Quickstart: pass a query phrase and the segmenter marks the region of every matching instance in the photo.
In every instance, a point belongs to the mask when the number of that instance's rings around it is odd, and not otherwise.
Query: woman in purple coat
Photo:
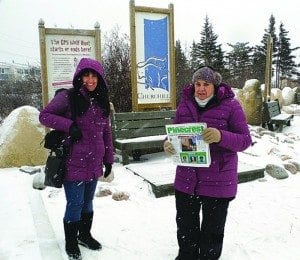
[[[195,167],[177,166],[174,187],[175,187],[177,234],[179,252],[176,260],[217,259],[221,256],[227,211],[230,201],[236,197],[238,179],[237,170],[238,158],[237,153],[249,147],[251,143],[251,138],[245,116],[239,102],[234,98],[234,94],[228,85],[222,82],[222,76],[210,67],[200,67],[194,74],[191,85],[184,87],[182,97],[177,109],[174,124],[205,122],[207,126],[203,133],[203,140],[209,144],[211,157],[211,163],[209,167]],[[164,151],[169,154],[176,153],[170,142],[164,141]],[[202,210],[202,220],[200,225],[200,210]]]
[[[50,128],[65,132],[66,142],[69,147],[69,152],[66,159],[66,173],[63,185],[65,192],[67,203],[63,221],[65,234],[66,247],[66,251],[69,257],[73,259],[81,259],[81,254],[78,245],[78,243],[92,250],[98,250],[102,248],[101,244],[91,236],[90,232],[93,219],[93,200],[98,178],[103,174],[103,163],[105,167],[104,177],[107,177],[111,171],[113,160],[113,154],[112,137],[109,120],[110,107],[109,105],[108,90],[103,76],[104,72],[102,65],[98,61],[88,58],[82,58],[77,67],[73,79],[73,89],[60,91],[41,112],[39,118],[41,123]]]

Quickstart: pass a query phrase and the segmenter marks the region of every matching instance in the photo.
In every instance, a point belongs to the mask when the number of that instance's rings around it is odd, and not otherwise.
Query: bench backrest
[[[267,111],[267,119],[269,119],[278,115],[281,114],[279,103],[279,102],[275,100],[276,101],[270,101],[265,103],[266,113]]]
[[[114,113],[112,117],[112,121],[113,139],[121,139],[141,137],[151,136],[158,135],[162,135],[166,134],[165,125],[172,124],[172,120],[175,115],[175,110],[168,110],[166,111],[156,111],[138,112],[134,112]]]
[[[296,104],[300,104],[300,93],[295,93],[295,102]]]

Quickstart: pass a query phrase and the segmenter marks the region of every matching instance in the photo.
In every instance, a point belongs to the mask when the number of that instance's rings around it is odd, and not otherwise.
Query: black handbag
[[[44,148],[50,149],[50,153],[47,159],[45,167],[45,178],[44,185],[57,188],[61,188],[64,180],[66,168],[65,164],[68,150],[64,144],[63,146],[65,133],[55,130],[53,130],[46,134],[45,139]]]
[[[65,159],[56,155],[54,155],[50,153],[50,154],[47,159],[45,169],[45,178],[44,185],[57,188],[61,188],[62,186],[65,174]]]

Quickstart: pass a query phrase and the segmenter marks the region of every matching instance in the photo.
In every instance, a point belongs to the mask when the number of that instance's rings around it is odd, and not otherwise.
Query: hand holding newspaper
[[[174,148],[176,152],[173,156],[173,161],[178,165],[194,167],[209,167],[211,162],[210,152],[209,148],[209,144],[203,141],[202,137],[202,133],[207,126],[206,123],[188,123],[186,124],[180,124],[166,125],[166,129],[168,140]]]

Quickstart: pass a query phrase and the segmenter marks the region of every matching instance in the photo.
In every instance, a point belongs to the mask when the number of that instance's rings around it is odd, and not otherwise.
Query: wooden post
[[[130,16],[130,54],[131,70],[131,74],[132,104],[132,111],[136,112],[138,109],[137,92],[137,75],[136,54],[136,42],[135,21],[135,2],[134,0],[130,0],[129,10]]]
[[[175,60],[175,56],[174,29],[174,6],[173,4],[169,4],[170,16],[169,36],[169,38],[170,44],[169,42],[170,50],[170,71],[171,71],[170,76],[171,78],[170,77],[171,99],[171,107],[173,110],[176,109],[176,83]]]
[[[265,73],[265,85],[264,98],[264,102],[270,101],[271,93],[271,87],[272,69],[272,57],[273,41],[271,36],[269,33],[267,41],[266,60]]]
[[[39,30],[40,51],[41,69],[41,74],[42,92],[42,96],[43,106],[45,106],[48,102],[48,76],[46,66],[46,52],[45,25],[43,19],[40,19],[38,24]]]
[[[265,86],[263,98],[262,121],[262,126],[265,127],[267,119],[266,112],[266,102],[270,101],[271,95],[271,88],[272,68],[272,57],[273,41],[271,36],[270,34],[268,35],[267,44],[266,56],[265,75]]]
[[[100,63],[102,59],[101,52],[101,39],[100,30],[100,26],[99,22],[96,22],[94,26],[95,30],[95,55],[96,61],[97,59]]]

